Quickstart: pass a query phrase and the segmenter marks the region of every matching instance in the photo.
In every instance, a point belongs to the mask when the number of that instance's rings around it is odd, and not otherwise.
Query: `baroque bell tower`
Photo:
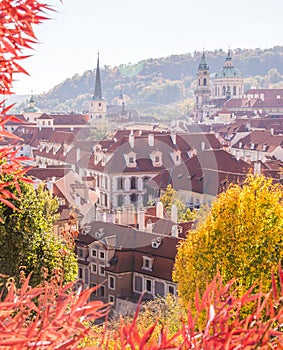
[[[197,72],[197,87],[195,91],[195,111],[196,121],[203,121],[204,116],[206,116],[209,110],[208,111],[208,107],[210,100],[211,93],[210,84],[210,76],[209,67],[206,61],[204,52],[203,52],[200,63],[199,64]]]

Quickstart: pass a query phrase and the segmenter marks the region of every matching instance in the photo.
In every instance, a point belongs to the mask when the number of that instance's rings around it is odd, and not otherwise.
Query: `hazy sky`
[[[62,5],[58,0],[46,0],[49,4],[53,4],[58,12],[52,15],[53,19],[42,24],[35,30],[41,44],[37,45],[32,57],[23,64],[32,77],[18,75],[14,87],[14,92],[22,94],[29,94],[32,90],[36,94],[47,91],[67,78],[71,77],[76,73],[81,74],[86,70],[96,67],[97,51],[99,51],[101,65],[109,65],[114,66],[123,63],[135,63],[142,59],[163,57],[175,54],[191,52],[195,50],[209,49],[247,48],[265,48],[282,45],[283,31],[283,0],[239,0],[235,1],[217,0],[103,0],[64,0]]]

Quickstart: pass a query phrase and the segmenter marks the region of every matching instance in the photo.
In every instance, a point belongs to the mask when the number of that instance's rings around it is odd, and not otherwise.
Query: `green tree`
[[[20,182],[21,194],[17,199],[13,199],[13,203],[19,210],[15,210],[0,203],[0,211],[3,222],[0,226],[0,273],[14,277],[18,280],[19,273],[19,269],[24,269],[26,274],[32,273],[31,284],[36,285],[41,282],[44,278],[48,278],[56,271],[62,274],[63,281],[66,282],[74,280],[77,274],[77,263],[75,254],[73,250],[62,237],[55,236],[53,229],[53,225],[57,217],[55,214],[58,208],[57,200],[53,198],[50,192],[44,189],[43,185],[39,186],[36,192],[31,185]],[[10,191],[17,195],[15,187],[11,186]]]
[[[225,283],[236,277],[239,296],[256,282],[262,280],[262,291],[267,292],[270,288],[270,271],[277,266],[283,257],[283,220],[282,185],[272,185],[272,181],[261,176],[249,176],[242,187],[234,184],[214,202],[210,213],[204,222],[200,223],[196,230],[190,233],[178,248],[173,278],[178,284],[179,295],[185,305],[194,300],[196,288],[203,292],[207,284],[211,282],[218,269]]]
[[[181,200],[177,191],[173,188],[171,184],[169,184],[166,189],[164,193],[160,198],[160,200],[168,213],[171,214],[171,209],[173,204],[175,204],[177,206],[178,212],[178,219],[181,220],[182,220],[184,214],[185,206],[185,205]]]

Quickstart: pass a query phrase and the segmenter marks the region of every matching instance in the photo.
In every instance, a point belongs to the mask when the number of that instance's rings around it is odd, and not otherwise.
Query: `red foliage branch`
[[[29,288],[29,279],[28,277],[19,291],[12,282],[9,287],[9,291],[3,302],[0,303],[0,348],[20,349],[42,349],[47,350],[62,349],[66,350],[71,349],[75,349],[83,340],[86,335],[98,338],[92,331],[87,322],[90,320],[95,320],[105,316],[108,312],[109,306],[99,301],[92,301],[88,302],[90,296],[98,287],[83,290],[80,286],[76,291],[74,282],[63,287],[58,286],[57,282],[50,283],[34,288]]]
[[[48,10],[53,10],[46,4],[32,0],[19,0],[15,1],[11,0],[1,0],[0,5],[0,77],[0,95],[11,94],[11,85],[14,79],[14,73],[21,73],[28,74],[22,66],[18,62],[28,57],[23,55],[23,49],[31,49],[33,44],[37,42],[37,40],[33,29],[33,25],[38,24],[47,19],[44,13]]]
[[[154,335],[157,326],[157,322],[147,329],[140,329],[138,322],[139,309],[130,325],[122,322],[120,329],[116,349],[130,349],[135,350],[139,349],[150,350],[173,349],[218,350],[234,350],[243,349],[247,350],[266,349],[283,349],[283,270],[279,265],[278,279],[272,273],[272,290],[266,294],[259,292],[253,293],[254,286],[241,297],[237,297],[237,292],[232,287],[235,281],[230,281],[227,285],[223,285],[219,273],[207,288],[200,300],[197,291],[196,293],[194,313],[189,309],[187,322],[183,321],[181,330],[170,336],[166,327],[162,327],[158,340]],[[246,311],[250,308],[251,304],[255,305],[251,313]],[[106,338],[106,344],[110,341]]]
[[[46,4],[39,1],[29,0],[0,0],[0,95],[7,95],[12,94],[12,84],[14,80],[14,74],[19,73],[29,74],[18,62],[28,57],[22,54],[24,49],[31,49],[33,44],[38,42],[34,33],[33,26],[38,24],[47,19],[45,15],[46,11],[53,9]],[[29,181],[28,179],[24,179],[23,175],[28,169],[22,170],[21,162],[27,159],[16,156],[17,152],[13,147],[5,147],[0,149],[0,201],[15,210],[16,209],[10,200],[16,197],[7,189],[12,183],[15,187],[20,195],[20,187],[18,181],[21,177],[21,181]],[[12,105],[5,107],[5,100],[0,103],[0,140],[7,138],[14,141],[20,140],[14,135],[5,131],[5,124],[9,121],[18,121],[16,117],[12,116],[7,116],[7,112],[11,109]],[[7,182],[7,175],[13,175],[11,182]]]

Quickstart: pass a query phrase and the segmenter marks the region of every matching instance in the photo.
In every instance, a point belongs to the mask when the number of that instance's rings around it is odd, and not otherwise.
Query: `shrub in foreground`
[[[257,349],[283,349],[283,272],[280,266],[277,281],[273,273],[271,280],[272,288],[268,293],[264,293],[260,290],[254,293],[253,287],[243,295],[239,297],[237,291],[233,288],[234,280],[224,285],[219,274],[214,278],[201,297],[196,293],[194,308],[197,312],[192,313],[190,307],[186,319],[180,317],[179,329],[172,333],[166,324],[160,325],[157,318],[147,327],[143,327],[143,323],[139,319],[139,307],[132,321],[126,322],[122,318],[118,330],[108,330],[106,326],[95,327],[91,326],[99,319],[106,316],[109,306],[97,301],[88,301],[95,288],[84,290],[80,288],[75,289],[75,283],[62,287],[55,279],[36,288],[29,287],[29,279],[26,280],[20,290],[16,289],[13,282],[8,286],[9,290],[5,300],[0,303],[0,349],[74,349],[78,348],[91,349],[149,349],[153,350],[162,349],[194,349],[198,350],[215,349],[244,349],[248,350]],[[243,318],[241,314],[248,304],[254,305],[251,312]]]

